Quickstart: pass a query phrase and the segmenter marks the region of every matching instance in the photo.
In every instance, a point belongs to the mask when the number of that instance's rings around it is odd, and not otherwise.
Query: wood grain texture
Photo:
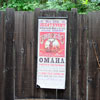
[[[92,41],[94,41],[98,56],[100,56],[100,12],[93,12],[86,15],[82,15],[77,14],[77,10],[73,8],[70,12],[68,11],[44,10],[36,9],[35,12],[20,11],[15,11],[15,13],[13,9],[7,9],[7,11],[5,12],[0,11],[0,100],[14,100],[12,99],[19,100],[66,100],[100,100],[100,71],[97,70],[98,67],[95,55],[92,44]],[[66,90],[50,89],[43,89],[39,88],[36,86],[37,64],[37,49],[38,27],[38,17],[67,17],[68,15],[67,38],[67,47],[66,54],[67,52],[66,65]]]
[[[34,13],[30,12],[16,12],[15,22],[15,26],[17,27],[15,31],[15,40],[16,56],[16,76],[15,89],[16,87],[15,92],[16,90],[15,95],[18,98],[24,97],[22,98],[30,97],[28,98],[33,97],[34,93],[34,82],[33,84],[34,76],[33,78],[34,74],[33,72],[34,70],[33,71],[34,63],[34,58],[33,60],[34,53],[33,55],[34,51],[34,46],[33,27],[34,29],[33,25],[33,21],[32,21],[34,18]]]
[[[96,51],[100,53],[100,28],[97,26],[100,26],[100,19],[99,15],[100,17],[100,12],[92,12],[94,13],[90,13],[88,14],[89,20],[89,45],[90,43],[89,50],[89,69],[88,73],[89,77],[88,75],[89,79],[88,85],[89,87],[89,91],[88,98],[89,96],[88,100],[97,100],[95,99],[99,100],[100,98],[99,94],[100,96],[100,91],[97,90],[100,90],[100,85],[99,81],[97,83],[96,78],[98,81],[99,79],[100,80],[100,78],[98,76],[99,74],[97,69],[98,67],[95,55],[92,44],[92,41],[94,41],[96,46],[97,46],[96,49],[99,48],[99,51]],[[98,88],[99,89],[96,88],[97,86]],[[99,55],[100,57],[100,54]],[[98,78],[98,79],[97,78],[98,77]]]
[[[13,100],[14,99],[13,95],[14,97],[13,92],[14,94],[13,87],[14,89],[13,84],[13,42],[14,28],[14,10],[13,9],[9,9],[9,7],[6,11],[6,17],[5,24],[6,28],[5,26],[6,31],[5,29],[6,35],[6,58],[5,71],[6,69],[5,76],[5,100]]]
[[[16,76],[15,83],[15,96],[19,98],[19,97],[23,97],[24,94],[23,89],[23,79],[24,75],[23,77],[23,71],[25,63],[24,59],[25,61],[25,54],[24,56],[25,52],[24,53],[25,49],[24,51],[25,36],[25,16],[24,12],[16,12],[15,15],[15,28],[16,26],[14,33],[15,33],[14,36],[15,40],[15,44],[16,52],[15,50],[16,54],[16,68],[15,72],[16,70],[15,75]]]
[[[87,69],[88,71],[87,66],[87,44],[88,36],[87,38],[88,34],[88,19],[87,15],[79,15],[78,20],[78,26],[81,26],[79,27],[78,28],[79,36],[78,34],[79,42],[79,70],[78,74],[79,82],[78,80],[79,90],[79,95],[78,99],[86,100],[87,94],[86,90],[87,82]]]
[[[72,20],[71,25],[71,100],[75,99],[76,100],[77,90],[76,85],[77,87],[77,66],[78,68],[77,64],[77,60],[78,62],[77,58],[78,54],[77,53],[78,45],[77,38],[78,34],[77,29],[77,10],[76,9],[72,9],[72,17],[71,22]]]
[[[0,100],[4,100],[4,87],[5,81],[4,83],[5,79],[5,25],[4,20],[5,12],[1,11],[0,12]]]

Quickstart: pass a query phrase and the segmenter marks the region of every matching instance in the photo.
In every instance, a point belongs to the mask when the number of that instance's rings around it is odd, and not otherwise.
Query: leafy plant
[[[66,1],[66,2],[62,4],[62,10],[66,10],[70,11],[72,7],[73,8],[77,8],[76,7],[75,3],[69,2],[71,1]]]
[[[88,4],[88,0],[81,0],[80,3],[84,4]]]
[[[62,10],[66,10],[70,11],[72,7],[73,8],[77,8],[79,13],[86,13],[90,11],[95,11],[100,10],[100,3],[98,2],[94,2],[92,3],[87,0],[76,0],[78,1],[77,4],[73,3],[72,0],[57,0],[53,1],[43,0],[2,0],[3,2],[1,3],[3,3],[0,8],[0,10],[5,10],[7,8],[13,8],[18,11],[33,11],[36,9],[34,8],[47,9],[51,9]]]
[[[79,3],[81,4],[77,4],[76,7],[78,10],[78,12],[86,12],[88,8],[89,7],[85,4]]]
[[[93,3],[89,3],[87,4],[88,8],[87,10],[88,12],[92,11],[96,11],[100,10],[100,3],[98,2],[91,2]]]

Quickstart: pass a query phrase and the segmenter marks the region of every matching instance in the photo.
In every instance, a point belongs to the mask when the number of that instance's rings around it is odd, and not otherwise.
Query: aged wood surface
[[[34,75],[33,77],[34,73],[33,67],[35,67],[34,64],[34,57],[33,59],[34,53],[34,32],[33,34],[34,26],[34,22],[33,24],[34,17],[34,13],[28,12],[26,12],[25,15],[25,51],[26,55],[25,60],[24,75],[28,76],[23,78],[24,84],[23,82],[24,87],[24,91],[23,89],[25,97],[33,97],[34,95],[34,86],[35,88],[34,83],[35,85],[34,80]]]
[[[13,42],[14,28],[14,10],[13,9],[9,9],[9,7],[6,11],[6,17],[5,21],[6,27],[5,26],[6,31],[5,29],[6,35],[6,56],[5,71],[5,92],[4,90],[5,94],[5,100],[12,100],[14,98],[13,95],[14,97],[13,92],[14,92],[13,89]]]
[[[77,25],[81,27],[78,27],[79,36],[78,34],[79,42],[79,66],[78,79],[78,83],[79,87],[78,90],[79,90],[78,93],[79,93],[78,97],[79,95],[78,99],[86,100],[86,94],[87,94],[86,90],[87,78],[86,80],[87,76],[87,38],[88,34],[87,36],[88,32],[88,19],[87,15],[79,15],[79,17],[77,18],[79,18],[78,22],[80,23]]]
[[[90,43],[89,50],[89,73],[88,71],[89,75],[88,78],[89,76],[89,84],[88,82],[89,87],[89,91],[88,98],[89,96],[88,100],[99,100],[100,98],[100,85],[99,81],[97,81],[97,84],[96,81],[97,76],[98,78],[97,80],[100,80],[100,76],[98,77],[98,75],[100,75],[98,71],[98,69],[97,71],[98,66],[95,55],[93,48],[92,41],[96,43],[95,44],[96,48],[99,48],[99,51],[96,52],[99,52],[99,55],[98,55],[100,58],[100,28],[97,26],[100,26],[100,19],[99,15],[100,17],[100,12],[96,12],[92,13],[89,13],[88,17],[89,15],[89,45]],[[97,88],[98,86],[98,90]]]
[[[92,43],[93,40],[99,57],[100,55],[100,16],[100,12],[96,12],[90,13],[86,15],[80,15],[78,14],[76,9],[72,9],[70,12],[68,11],[44,10],[36,9],[35,12],[25,12],[21,11],[19,12],[12,9],[7,9],[7,11],[6,12],[0,11],[0,100],[15,100],[40,100],[49,100],[47,99],[54,100],[87,100],[100,100],[100,71],[96,69],[98,68],[98,66],[93,48]],[[36,85],[37,59],[37,48],[38,26],[38,17],[67,17],[68,15],[67,38],[67,48],[66,53],[67,51],[66,66],[66,90],[48,89],[44,89],[38,88]],[[30,99],[33,98],[35,99]]]
[[[22,96],[23,98],[23,92],[24,94],[23,89],[23,81],[22,83],[23,79],[23,69],[25,68],[23,68],[25,64],[24,58],[25,58],[24,52],[24,48],[25,36],[25,17],[24,19],[25,15],[24,17],[24,12],[16,12],[15,15],[15,28],[16,26],[14,33],[15,33],[14,36],[15,40],[15,44],[16,50],[15,48],[16,52],[15,50],[16,54],[16,68],[15,72],[16,70],[15,77],[16,75],[15,82],[15,96],[19,97]]]
[[[75,99],[76,100],[77,90],[76,85],[77,87],[77,66],[78,68],[77,61],[77,55],[78,57],[77,52],[78,45],[77,42],[78,44],[77,39],[77,34],[78,36],[77,27],[77,9],[72,9],[72,17],[71,22],[72,20],[71,27],[71,100]]]
[[[4,74],[5,70],[5,28],[4,19],[5,13],[1,11],[0,12],[0,100],[4,100],[4,87],[5,81],[4,83],[5,79],[5,72]]]
[[[15,85],[15,96],[20,97],[18,98],[23,97],[33,97],[34,93],[34,87],[33,89],[34,85],[33,80],[34,80],[33,73],[34,61],[33,57],[34,49],[33,47],[34,45],[33,28],[33,21],[31,21],[34,17],[34,13],[28,12],[16,12],[15,21],[16,19],[15,24],[15,28],[16,26],[15,33],[15,40],[16,56],[16,71],[15,75],[16,77],[15,82],[16,80]],[[26,76],[26,77],[23,76],[27,75]]]

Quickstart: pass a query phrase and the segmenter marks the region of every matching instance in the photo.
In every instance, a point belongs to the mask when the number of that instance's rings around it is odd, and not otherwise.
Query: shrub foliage
[[[66,10],[70,11],[72,7],[73,8],[77,8],[79,13],[87,13],[91,11],[95,11],[100,10],[100,3],[98,2],[90,2],[87,0],[76,0],[79,2],[72,2],[72,0],[1,0],[0,3],[0,10],[5,10],[7,8],[13,8],[18,11],[33,11],[36,9],[34,8],[47,9],[51,9],[62,10]]]

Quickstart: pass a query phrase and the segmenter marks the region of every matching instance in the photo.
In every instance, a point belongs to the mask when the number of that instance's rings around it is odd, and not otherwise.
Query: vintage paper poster
[[[67,20],[65,19],[38,19],[38,51],[37,68],[37,84],[40,88],[57,89],[65,89],[65,85],[66,69],[66,49],[67,33]]]

